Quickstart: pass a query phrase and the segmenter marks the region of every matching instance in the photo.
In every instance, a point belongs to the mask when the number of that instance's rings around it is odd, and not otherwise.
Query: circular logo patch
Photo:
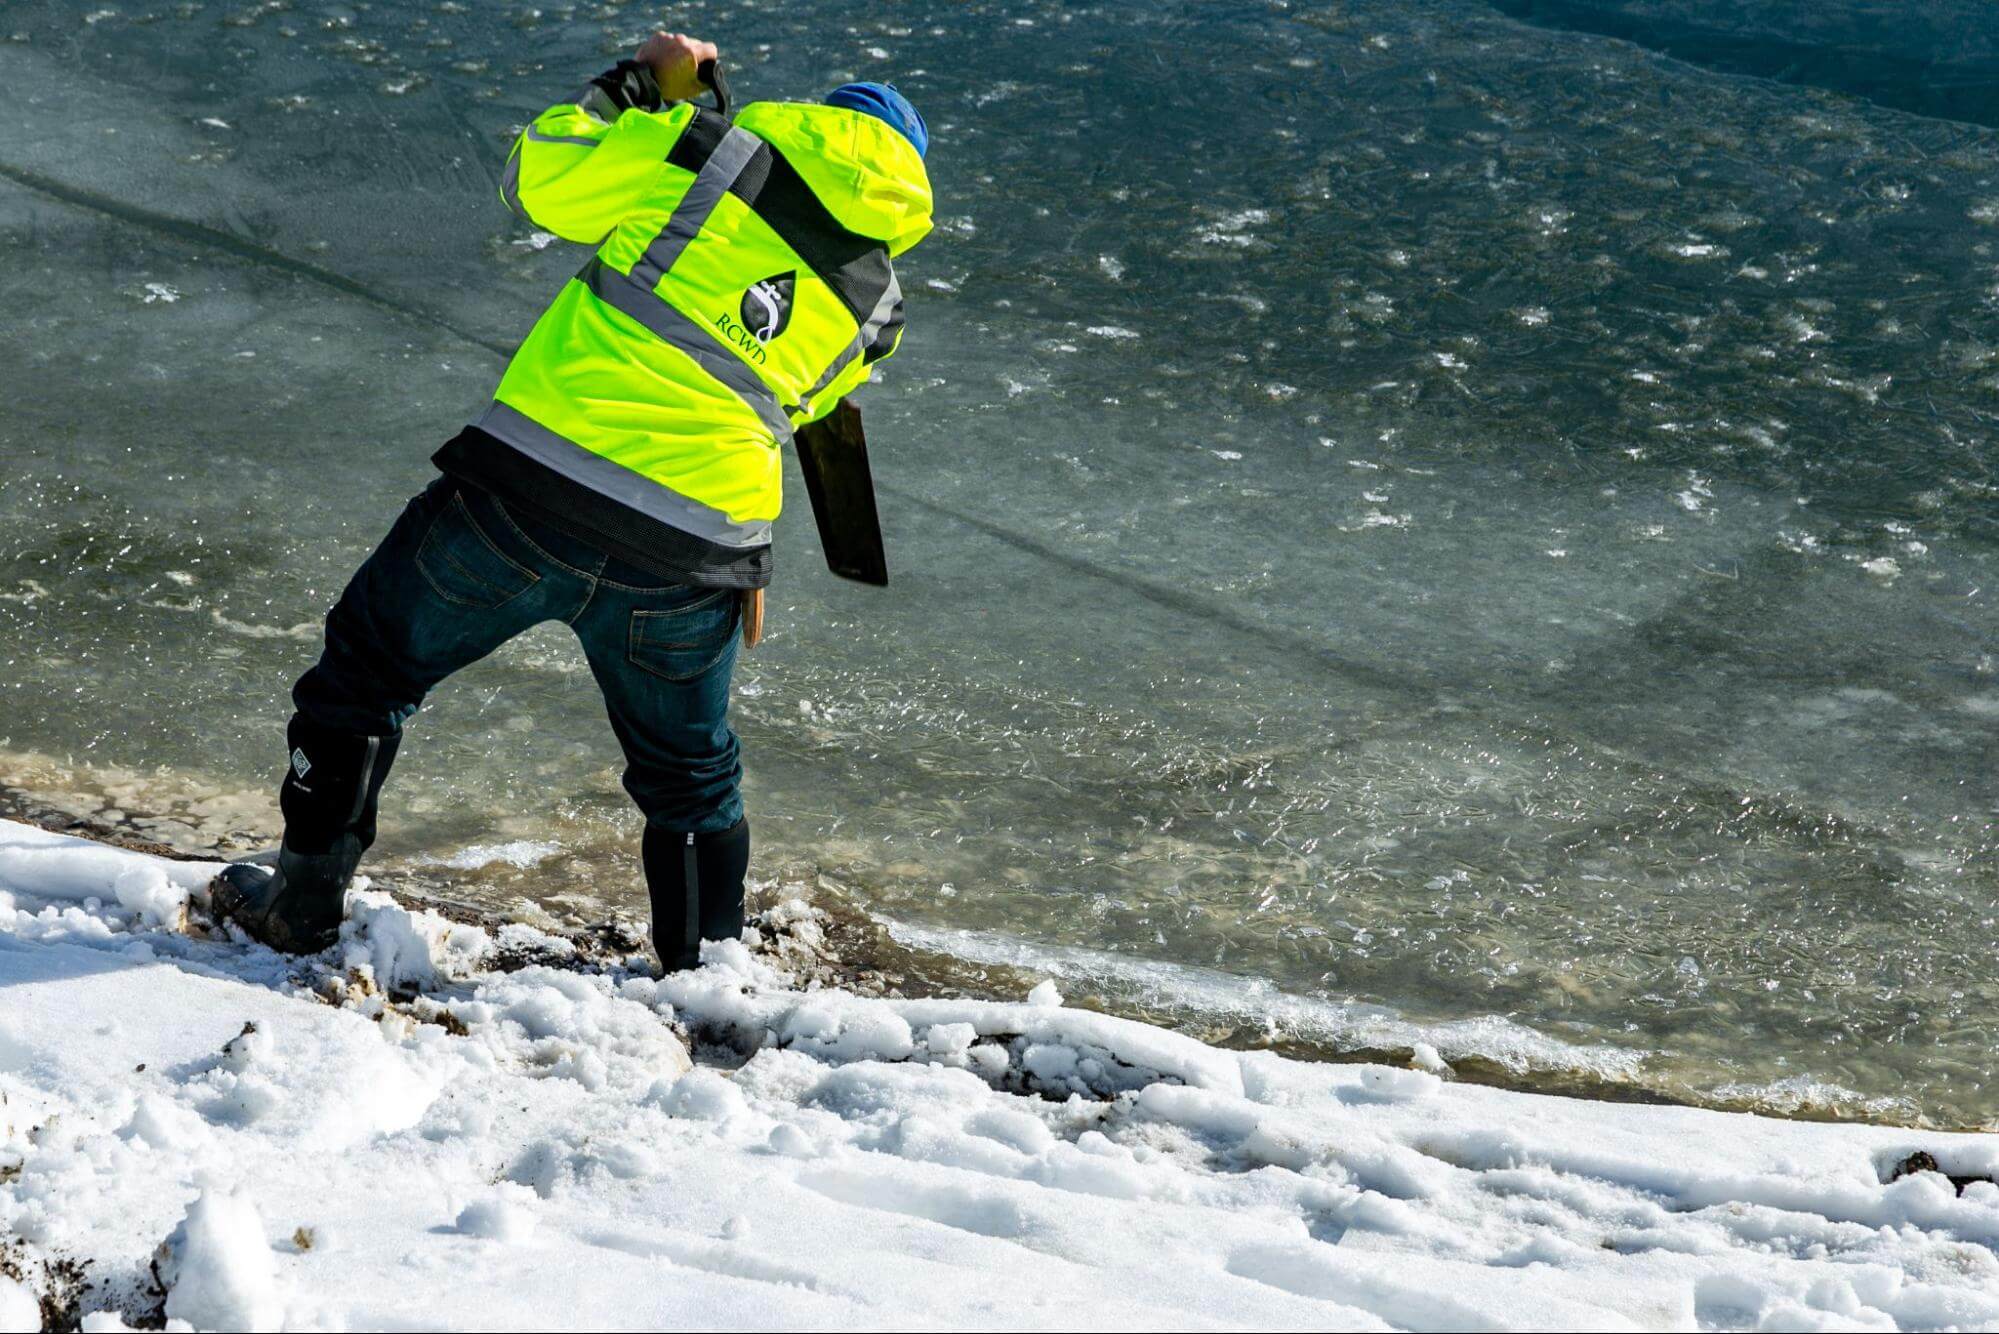
[[[742,326],[761,344],[766,344],[786,330],[791,312],[797,272],[791,271],[758,281],[746,290],[739,309]]]

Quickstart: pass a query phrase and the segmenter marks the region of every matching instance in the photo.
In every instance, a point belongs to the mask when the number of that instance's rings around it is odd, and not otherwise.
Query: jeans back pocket
[[[642,610],[631,613],[627,658],[634,667],[670,681],[685,682],[700,676],[715,667],[733,646],[739,593],[734,590],[718,590],[683,607],[661,610]]]
[[[477,524],[460,491],[454,490],[449,501],[434,519],[417,552],[416,565],[433,590],[444,600],[462,606],[490,611],[504,605],[536,585],[542,576],[505,555]]]

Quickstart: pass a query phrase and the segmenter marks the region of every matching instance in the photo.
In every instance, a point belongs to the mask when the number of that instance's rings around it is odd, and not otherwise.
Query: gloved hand
[[[663,100],[670,102],[692,99],[704,89],[696,71],[703,62],[717,59],[720,52],[714,43],[695,39],[683,33],[656,32],[643,43],[636,54],[636,59],[652,68]]]

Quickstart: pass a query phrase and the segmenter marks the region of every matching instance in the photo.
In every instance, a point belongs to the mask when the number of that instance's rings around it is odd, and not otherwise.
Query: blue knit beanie
[[[910,102],[891,85],[873,82],[860,82],[842,85],[824,98],[825,105],[847,108],[877,117],[890,125],[908,139],[922,158],[926,154],[928,141],[927,127],[923,118]]]

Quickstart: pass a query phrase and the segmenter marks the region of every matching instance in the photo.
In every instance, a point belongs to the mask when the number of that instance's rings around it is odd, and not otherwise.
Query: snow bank
[[[220,865],[143,858],[87,840],[60,835],[0,820],[0,911],[12,906],[8,901],[12,895],[28,895],[40,900],[67,900],[85,904],[95,912],[108,902],[152,925],[177,925],[191,891],[206,884]]]
[[[1050,986],[1017,1003],[874,998],[810,989],[739,941],[707,947],[699,971],[659,980],[518,925],[491,933],[358,893],[336,947],[303,962],[163,926],[159,885],[202,902],[190,869],[0,823],[0,1231],[21,1281],[0,1280],[0,1329],[49,1292],[97,1324],[178,1318],[198,1327],[765,1326],[1535,1328],[1875,1328],[1999,1326],[1999,1185],[1999,1137],[1806,1124],[1691,1110],[1587,1103],[1456,1085],[1433,1053],[1424,1070],[1315,1065],[1209,1048],[1168,1031],[1064,1006]],[[1938,1166],[1893,1179],[1918,1149]]]

